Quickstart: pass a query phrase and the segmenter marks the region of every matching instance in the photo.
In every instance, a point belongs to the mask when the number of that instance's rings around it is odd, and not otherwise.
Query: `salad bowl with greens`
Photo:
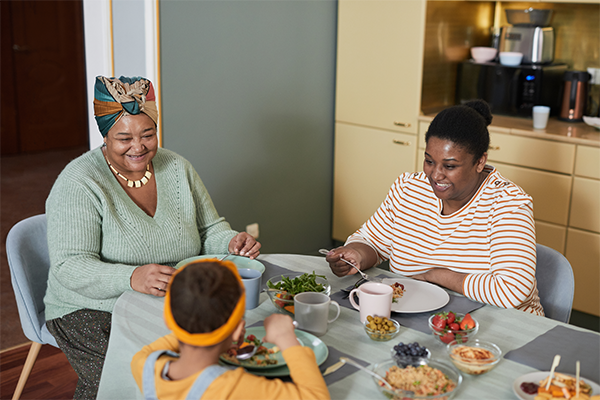
[[[294,317],[294,296],[299,293],[306,292],[319,292],[330,296],[331,288],[324,275],[317,275],[314,271],[310,274],[309,273],[299,274],[286,274],[273,277],[267,281],[267,292],[273,304],[278,312]]]

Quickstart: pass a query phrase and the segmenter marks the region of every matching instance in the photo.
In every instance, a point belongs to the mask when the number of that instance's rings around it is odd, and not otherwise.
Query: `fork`
[[[382,278],[377,278],[371,277],[365,273],[352,263],[342,257],[340,257],[340,261],[341,260],[352,267],[353,268],[359,273],[364,280],[374,282],[382,282]],[[326,249],[320,249],[319,252],[320,254],[327,255],[330,251]]]

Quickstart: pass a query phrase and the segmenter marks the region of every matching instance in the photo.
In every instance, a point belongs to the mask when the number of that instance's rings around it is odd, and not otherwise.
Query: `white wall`
[[[95,77],[99,75],[110,76],[142,76],[151,80],[154,84],[158,102],[160,102],[160,90],[158,76],[158,49],[157,28],[158,24],[157,1],[153,0],[83,0],[84,8],[84,25],[86,64],[86,83],[88,103],[89,138],[90,148],[94,148],[102,144],[102,138],[96,124],[93,107]]]

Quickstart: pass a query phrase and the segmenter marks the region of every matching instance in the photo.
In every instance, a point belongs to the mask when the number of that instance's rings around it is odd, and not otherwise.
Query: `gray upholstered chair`
[[[540,244],[536,244],[537,255],[536,278],[541,303],[544,309],[546,317],[566,323],[568,323],[570,318],[572,308],[574,293],[574,275],[570,263],[562,254],[555,250]]]
[[[22,328],[25,335],[32,343],[15,391],[12,400],[19,399],[42,345],[47,344],[58,347],[54,338],[47,329],[45,322],[45,306],[43,300],[47,286],[47,281],[50,265],[47,243],[46,216],[41,214],[23,220],[14,225],[8,233],[6,241],[6,250],[11,276],[11,280],[16,300]]]

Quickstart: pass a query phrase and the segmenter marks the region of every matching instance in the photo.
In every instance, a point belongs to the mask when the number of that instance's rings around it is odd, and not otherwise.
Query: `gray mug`
[[[339,304],[329,298],[326,294],[314,292],[305,292],[294,295],[294,309],[295,319],[298,324],[298,328],[318,336],[324,335],[327,332],[328,324],[333,322],[339,317],[341,310]],[[329,316],[330,305],[334,305],[337,309],[335,317],[330,319]]]

